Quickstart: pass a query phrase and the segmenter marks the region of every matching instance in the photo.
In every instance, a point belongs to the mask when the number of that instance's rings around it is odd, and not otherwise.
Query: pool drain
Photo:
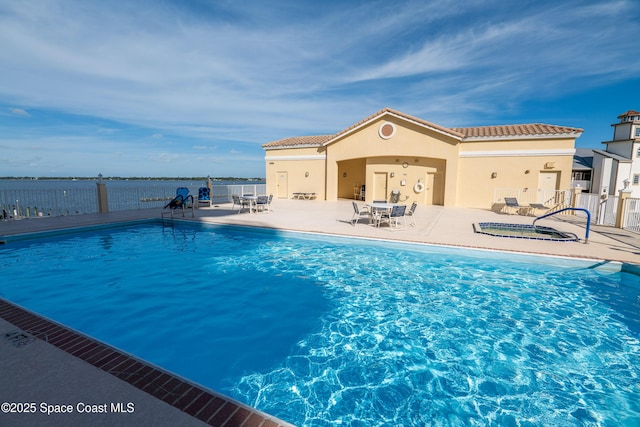
[[[9,342],[16,347],[20,348],[36,340],[36,338],[20,330],[14,330],[16,331],[9,332],[4,334],[4,338]]]

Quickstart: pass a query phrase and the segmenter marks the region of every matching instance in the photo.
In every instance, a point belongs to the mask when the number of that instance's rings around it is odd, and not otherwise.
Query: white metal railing
[[[624,216],[625,220],[623,226],[624,229],[640,233],[640,198],[629,198],[625,200],[624,212]]]
[[[47,216],[63,216],[98,212],[98,203],[97,188],[31,190],[0,190],[0,220],[31,218]],[[117,211],[150,208],[160,208],[176,196],[177,186],[169,185],[109,186],[107,181],[106,186],[109,211]],[[266,194],[266,184],[248,184],[244,185],[213,185],[211,195],[212,203],[225,203],[232,201],[232,195],[241,195],[248,194],[261,195]],[[183,185],[189,189],[189,193],[197,197],[199,188],[203,185]]]
[[[97,194],[95,189],[85,188],[79,188],[77,189],[22,190],[0,190],[0,214],[3,220],[13,218],[17,219],[24,218],[50,216],[57,216],[90,213],[97,211]]]

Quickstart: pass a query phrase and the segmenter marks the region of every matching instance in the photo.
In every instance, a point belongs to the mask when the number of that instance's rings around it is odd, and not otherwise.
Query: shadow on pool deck
[[[127,381],[40,339],[20,347],[13,346],[4,336],[30,325],[29,330],[47,325],[40,320],[24,323],[29,316],[10,312],[0,318],[0,347],[0,359],[2,374],[0,381],[0,397],[3,402],[33,402],[38,405],[36,414],[0,414],[0,424],[23,425],[165,425],[205,425],[190,414],[189,405],[180,407],[168,404],[168,394],[159,397],[157,392],[150,393],[147,385],[141,390]],[[353,211],[350,199],[337,202],[275,199],[271,213],[238,213],[226,204],[196,210],[194,219],[189,211],[185,213],[184,220],[220,224],[230,224],[359,237],[457,246],[591,259],[596,263],[614,261],[639,265],[640,261],[639,235],[620,229],[599,226],[592,227],[589,243],[536,241],[532,240],[507,239],[474,233],[472,223],[487,221],[524,224],[532,224],[532,217],[502,215],[488,210],[419,206],[416,212],[416,226],[404,230],[387,227],[381,228],[371,227],[363,218],[355,226],[350,223]],[[148,219],[160,219],[160,209],[141,210],[0,222],[0,241],[10,242],[16,235]],[[239,425],[233,414],[245,415],[245,406],[239,406],[228,414],[211,402],[197,411],[213,425]],[[578,216],[563,216],[542,220],[539,224],[574,233],[583,239],[585,233],[585,220]],[[79,414],[75,405],[84,403],[100,405],[133,402],[135,410],[131,413]],[[41,403],[73,406],[74,413],[45,415],[40,413]],[[165,377],[161,387],[175,387],[178,392],[191,384],[179,385],[171,377]],[[287,424],[265,416],[263,427]],[[198,397],[191,396],[193,404],[209,391],[199,388]],[[261,425],[248,419],[246,427]],[[120,364],[133,362],[118,358]],[[72,354],[78,348],[70,348]]]

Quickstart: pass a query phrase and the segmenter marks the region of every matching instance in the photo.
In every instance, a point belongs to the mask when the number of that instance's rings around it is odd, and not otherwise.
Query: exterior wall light
[[[343,172],[343,176],[342,174],[343,178],[345,178],[347,177],[347,173],[345,172]]]
[[[391,172],[390,175],[391,179],[392,178],[395,176],[394,172]]]
[[[305,172],[305,177],[309,177],[309,172]]]
[[[497,178],[497,172],[492,172],[491,174],[491,178],[493,179]]]

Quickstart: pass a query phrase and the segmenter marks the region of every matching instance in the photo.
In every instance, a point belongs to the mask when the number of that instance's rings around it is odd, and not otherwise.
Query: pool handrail
[[[591,215],[588,209],[581,208],[568,207],[551,212],[535,218],[532,224],[533,227],[535,227],[535,224],[538,220],[549,217],[562,212],[567,211],[582,211],[587,214],[587,218],[585,238],[585,244],[587,244],[589,236],[591,219]]]

